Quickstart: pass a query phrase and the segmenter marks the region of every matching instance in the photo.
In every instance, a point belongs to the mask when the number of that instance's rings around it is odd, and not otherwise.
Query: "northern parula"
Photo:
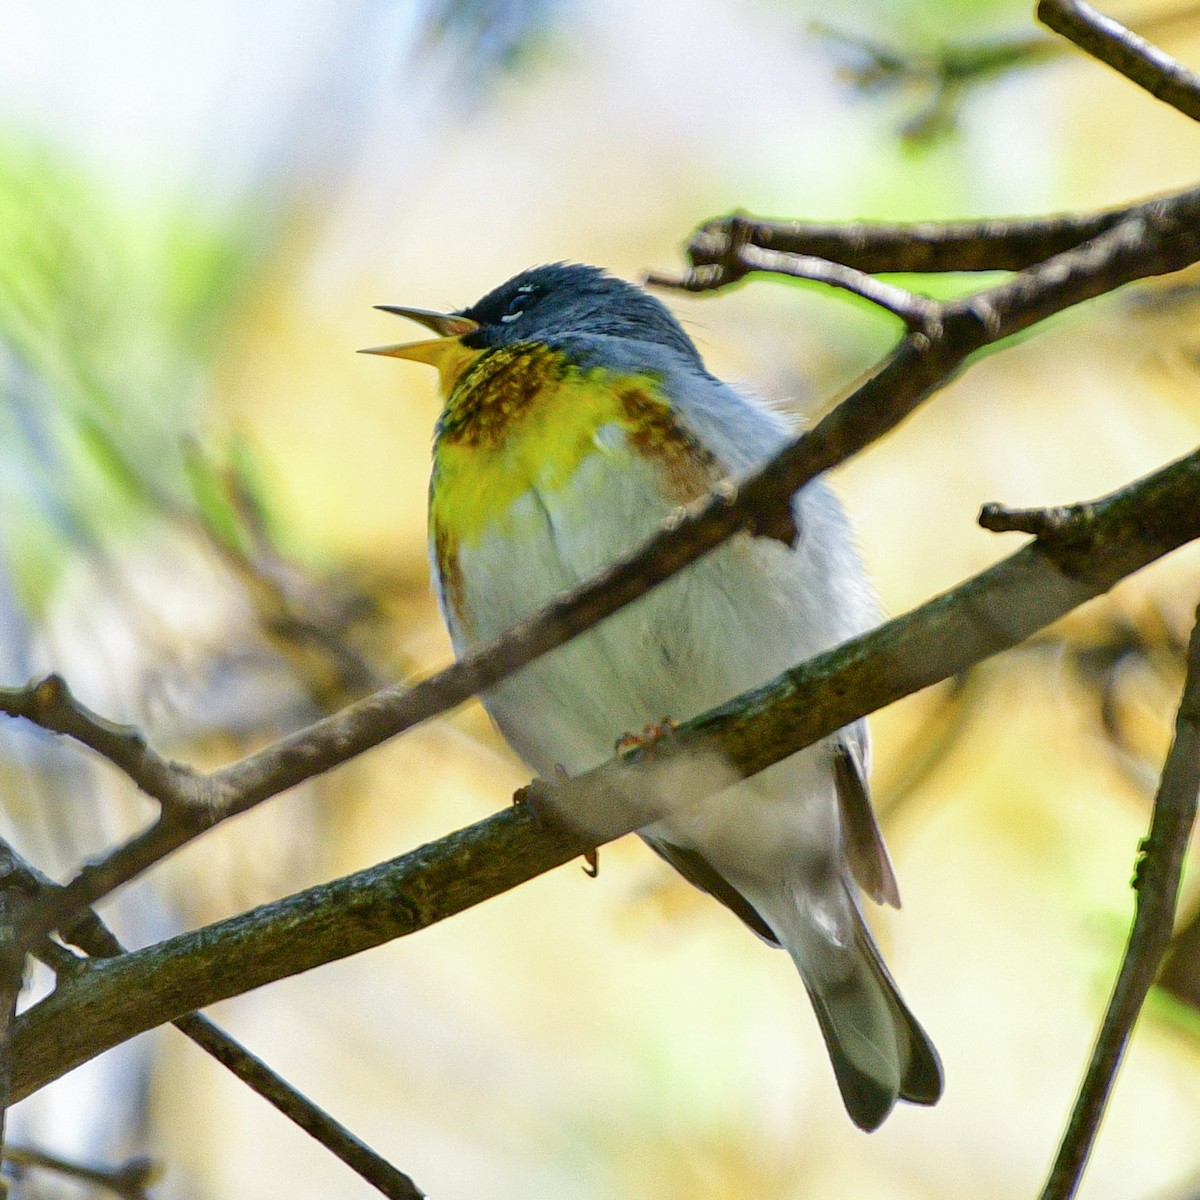
[[[456,652],[462,653],[501,634],[561,592],[585,581],[648,539],[675,508],[762,464],[790,438],[783,419],[710,374],[688,335],[665,307],[646,292],[591,266],[555,264],[522,273],[452,315],[381,305],[430,329],[436,338],[373,350],[437,367],[445,406],[436,427],[429,499],[431,560],[440,604]],[[898,907],[896,880],[867,793],[870,741],[862,720],[700,803],[666,813],[639,833],[652,849],[695,885],[726,905],[766,942],[785,948],[798,968],[813,1004],[846,1108],[859,1128],[875,1129],[899,1099],[933,1105],[943,1091],[939,1055],[901,998],[863,919],[857,892]],[[663,719],[686,720],[875,625],[879,611],[842,509],[825,483],[817,479],[794,497],[796,544],[739,534],[627,608],[489,690],[482,699],[504,736],[533,771],[579,773],[609,758],[618,737]]]

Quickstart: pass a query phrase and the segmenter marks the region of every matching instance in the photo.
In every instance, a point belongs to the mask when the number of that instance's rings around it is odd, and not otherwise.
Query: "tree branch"
[[[694,291],[708,290],[739,281],[745,274],[734,261],[737,246],[750,245],[770,251],[821,258],[872,274],[1021,271],[1091,240],[1126,220],[1190,196],[1195,189],[1096,213],[1059,215],[1048,217],[939,223],[925,222],[894,224],[876,222],[834,223],[779,221],[737,213],[707,222],[695,232],[686,251],[697,277],[683,285]],[[721,272],[703,272],[702,267],[723,267]]]
[[[289,1119],[333,1153],[389,1200],[425,1200],[425,1196],[412,1179],[373,1150],[347,1128],[291,1085],[265,1063],[202,1014],[193,1012],[173,1021],[176,1027]]]
[[[1171,938],[1183,861],[1195,818],[1200,787],[1200,609],[1188,648],[1187,672],[1176,721],[1175,736],[1163,770],[1148,835],[1142,843],[1134,877],[1136,912],[1121,968],[1067,1129],[1042,1194],[1042,1200],[1069,1200],[1077,1190],[1134,1025],[1155,978]]]
[[[425,1196],[412,1179],[371,1148],[334,1117],[321,1108],[210,1019],[200,1013],[194,1012],[172,1019],[171,1024],[278,1111],[332,1153],[389,1200],[425,1200]],[[48,938],[36,952],[61,977],[75,974],[87,960],[76,955]],[[74,933],[73,941],[109,947],[92,951],[92,957],[115,957],[126,953],[98,916],[94,923],[103,935]]]
[[[1040,0],[1036,11],[1039,20],[1092,56],[1103,62],[1157,98],[1194,120],[1200,120],[1200,76],[1183,66],[1144,38],[1080,0]]]
[[[118,959],[86,962],[51,995],[18,1018],[13,1095],[24,1096],[115,1044],[189,1011],[425,928],[560,865],[592,845],[645,823],[645,803],[672,769],[719,761],[728,764],[724,778],[701,770],[686,779],[692,801],[727,782],[729,772],[752,774],[886,704],[952,675],[1021,641],[1122,578],[1200,534],[1200,455],[1199,451],[1104,499],[1076,507],[1051,537],[1036,541],[962,585],[864,636],[792,669],[769,684],[688,723],[647,751],[624,756],[545,792],[552,811],[567,823],[540,824],[524,805],[502,812],[407,855]]]
[[[693,269],[681,275],[649,272],[646,279],[648,285],[703,292],[721,284],[723,273],[733,270],[740,277],[752,271],[760,271],[821,283],[851,292],[900,317],[908,327],[933,337],[938,336],[941,307],[937,302],[909,291],[881,281],[867,273],[840,263],[811,255],[791,254],[766,249],[744,242],[737,242],[731,249],[729,257],[721,263]]]
[[[688,507],[643,548],[549,606],[496,641],[411,688],[392,686],[209,776],[188,776],[188,804],[165,805],[160,821],[101,860],[87,865],[64,888],[34,905],[22,927],[29,944],[215,824],[342,763],[414,725],[450,709],[630,603],[738,531],[775,535],[797,489],[895,427],[978,351],[1067,308],[1138,279],[1179,270],[1200,259],[1200,188],[1134,209],[1101,234],[976,295],[940,305],[934,333],[910,333],[848,399],[754,475]],[[168,773],[161,785],[170,789],[174,777]]]
[[[93,750],[123,771],[143,792],[167,806],[195,807],[203,802],[203,778],[191,768],[162,757],[148,746],[144,735],[136,727],[112,722],[92,712],[72,695],[65,681],[55,673],[23,688],[0,688],[0,711],[12,717],[24,718],[50,732],[66,735]]]

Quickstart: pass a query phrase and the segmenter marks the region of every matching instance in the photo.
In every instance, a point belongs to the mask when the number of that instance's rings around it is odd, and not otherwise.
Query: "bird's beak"
[[[480,327],[478,322],[463,316],[389,305],[378,305],[378,309],[415,321],[439,335],[433,339],[368,348],[359,352],[406,359],[434,366],[439,372],[444,393],[448,395],[459,378],[481,352],[463,345],[462,338]]]

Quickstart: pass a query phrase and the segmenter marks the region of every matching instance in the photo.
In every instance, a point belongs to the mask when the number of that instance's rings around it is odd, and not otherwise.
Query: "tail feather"
[[[940,1098],[943,1086],[941,1063],[933,1044],[902,999],[878,951],[850,890],[845,890],[846,906],[839,911],[840,926],[849,918],[848,940],[844,946],[820,936],[802,915],[803,929],[794,940],[785,929],[782,940],[800,971],[813,1004],[846,1109],[854,1123],[868,1132],[880,1126],[898,1099],[929,1106]]]
[[[889,1114],[898,1097],[902,1083],[900,1055],[889,1013],[881,1014],[878,993],[861,979],[852,979],[823,992],[810,988],[809,993],[827,1048],[844,1104],[852,1120],[859,1128],[869,1131],[876,1129]]]

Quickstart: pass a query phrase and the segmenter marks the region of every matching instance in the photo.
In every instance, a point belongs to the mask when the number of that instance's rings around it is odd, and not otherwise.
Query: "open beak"
[[[463,316],[389,305],[377,305],[378,309],[415,321],[437,334],[437,338],[364,349],[362,353],[402,358],[434,366],[439,371],[443,392],[448,395],[456,382],[482,351],[463,346],[462,338],[480,327],[479,323]]]

